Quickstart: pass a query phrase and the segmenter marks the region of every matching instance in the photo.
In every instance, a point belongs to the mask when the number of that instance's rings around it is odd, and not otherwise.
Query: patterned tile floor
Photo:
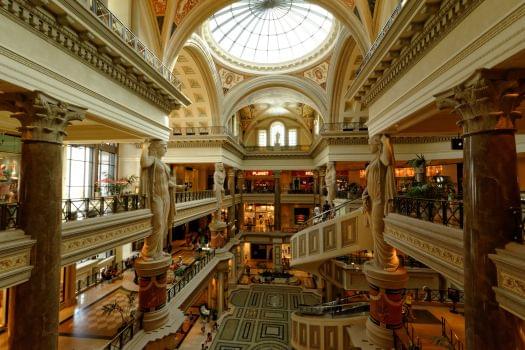
[[[320,302],[320,297],[314,293],[304,292],[301,288],[293,287],[254,285],[249,288],[236,290],[231,293],[230,302],[235,307],[232,315],[225,318],[222,322],[218,332],[209,350],[284,350],[289,349],[290,321],[290,314],[297,309],[299,304],[306,304],[313,305]]]

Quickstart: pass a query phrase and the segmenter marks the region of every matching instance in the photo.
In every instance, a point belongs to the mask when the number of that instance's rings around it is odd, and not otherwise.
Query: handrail
[[[62,221],[65,222],[75,221],[90,218],[104,216],[125,211],[132,211],[145,208],[145,196],[134,194],[123,194],[125,195],[105,196],[96,198],[62,199]]]
[[[104,346],[103,350],[122,350],[126,344],[130,342],[134,336],[142,327],[142,315],[128,324],[109,342]]]
[[[442,335],[442,336],[446,337],[450,344],[452,349],[457,350],[464,350],[464,346],[462,341],[459,338],[457,334],[453,330],[450,326],[449,324],[444,317],[441,317]]]
[[[361,200],[360,197],[359,199],[349,200],[330,209],[310,218],[301,226],[300,230],[303,230],[307,228],[322,222],[328,219],[330,219],[336,217],[338,212],[343,208],[345,208],[349,205],[353,203],[355,203]]]
[[[131,48],[145,61],[165,79],[173,85],[177,90],[181,89],[182,85],[181,81],[175,77],[171,70],[128,28],[106,7],[102,1],[98,0],[91,0],[91,5],[89,9],[97,19],[101,21],[106,27],[119,36],[120,39]],[[76,0],[83,4],[86,1]]]
[[[320,134],[332,132],[366,132],[368,129],[365,122],[361,121],[351,122],[327,123],[323,123],[320,128],[319,132]]]
[[[212,251],[206,253],[203,259],[194,261],[184,272],[182,278],[178,281],[168,290],[168,294],[167,299],[168,303],[174,298],[176,294],[180,292],[192,279],[196,275],[215,257],[215,250],[210,250]]]
[[[399,1],[399,2],[387,21],[382,28],[371,47],[369,49],[367,53],[364,57],[362,62],[358,68],[356,72],[356,77],[359,76],[363,69],[384,39],[387,33],[390,29],[401,11],[405,1]]]
[[[366,297],[366,294],[362,293],[364,294],[360,294],[347,297],[341,299],[315,305],[298,304],[298,311],[305,314],[323,314],[337,310],[339,310],[346,306],[364,306],[360,304],[368,304],[368,302],[362,302],[363,297]],[[361,299],[361,301],[353,301],[356,299]]]
[[[404,196],[394,196],[393,203],[395,213],[431,222],[439,223],[447,226],[463,228],[463,222],[464,214],[463,201],[459,200],[436,199],[420,198]]]
[[[183,203],[198,200],[213,198],[215,197],[215,192],[212,190],[205,190],[203,191],[197,191],[195,192],[191,191],[175,192],[176,202],[177,203]]]

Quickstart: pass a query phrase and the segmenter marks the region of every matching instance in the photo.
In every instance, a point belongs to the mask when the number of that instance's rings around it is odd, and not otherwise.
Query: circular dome
[[[273,66],[296,61],[315,54],[333,36],[334,22],[333,16],[321,7],[307,3],[303,0],[241,0],[219,11],[211,17],[206,28],[208,40],[216,50],[220,49],[224,55],[242,62],[263,66]]]

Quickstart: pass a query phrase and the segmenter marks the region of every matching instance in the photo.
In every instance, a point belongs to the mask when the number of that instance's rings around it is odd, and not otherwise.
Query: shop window
[[[79,146],[72,146],[68,145],[66,150],[67,152],[64,198],[71,198],[75,199],[89,197],[93,193],[93,150],[91,147]]]

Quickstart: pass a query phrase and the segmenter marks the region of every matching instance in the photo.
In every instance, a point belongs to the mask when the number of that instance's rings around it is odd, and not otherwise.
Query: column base
[[[210,244],[211,248],[220,248],[225,245],[226,239],[227,238],[225,238],[227,234],[225,232],[227,228],[227,224],[225,222],[219,221],[212,221],[209,225],[211,236]]]
[[[375,347],[384,349],[389,350],[394,347],[393,334],[393,330],[382,327],[376,324],[369,318],[366,322],[366,333],[369,343],[373,344]]]
[[[164,305],[160,310],[149,312],[145,312],[143,315],[143,329],[146,331],[151,331],[159,328],[166,324],[169,317],[169,311],[167,305]]]
[[[369,341],[378,347],[386,349],[391,349],[393,345],[393,331],[402,327],[402,312],[403,298],[408,278],[407,272],[403,267],[394,271],[389,271],[376,267],[373,260],[365,263],[363,270],[370,288],[370,314],[366,324],[367,334]]]
[[[166,288],[167,284],[166,273],[171,263],[171,256],[164,256],[157,260],[145,260],[141,258],[137,259],[135,263],[135,268],[139,277],[139,308],[143,315],[143,326],[144,330],[149,331],[154,330],[162,326],[167,322],[169,315],[167,304],[167,292]]]

